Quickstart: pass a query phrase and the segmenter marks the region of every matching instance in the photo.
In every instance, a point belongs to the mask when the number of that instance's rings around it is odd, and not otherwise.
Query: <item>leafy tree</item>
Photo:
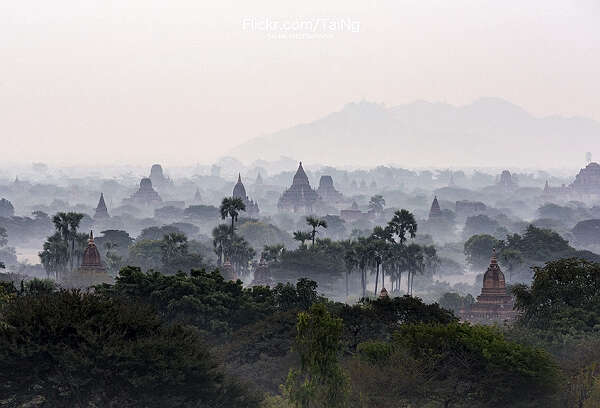
[[[500,227],[499,223],[495,220],[483,214],[478,214],[480,215],[471,216],[466,219],[464,230],[464,234],[465,238],[480,234],[481,235],[494,235],[495,233]]]
[[[515,307],[520,313],[518,322],[527,327],[536,328],[563,333],[584,332],[598,332],[600,328],[600,264],[589,262],[581,259],[571,258],[549,262],[543,267],[534,267],[534,277],[531,286],[517,285],[513,290],[515,297]]]
[[[245,211],[246,207],[242,199],[235,197],[225,197],[222,201],[220,208],[220,214],[222,219],[224,220],[228,217],[232,218],[231,219],[231,234],[233,240],[234,227],[234,223],[237,219],[240,211]]]
[[[490,257],[493,249],[499,247],[499,243],[492,235],[474,235],[467,240],[464,245],[464,252],[466,257],[467,263],[471,265],[472,268],[483,269],[489,265]]]
[[[197,333],[192,329],[179,325],[165,325],[149,307],[116,298],[109,298],[96,294],[72,291],[17,296],[3,306],[2,317],[9,329],[0,329],[0,379],[3,385],[3,395],[8,396],[15,406],[45,405],[57,407],[108,406],[133,407],[220,407],[227,406],[258,408],[260,400],[230,378],[226,376]]]
[[[184,234],[178,233],[171,233],[164,236],[162,240],[160,245],[161,251],[161,258],[163,265],[168,265],[174,262],[178,258],[185,256],[187,253],[188,247],[187,242],[187,238]]]
[[[129,265],[139,267],[142,271],[157,270],[161,270],[162,264],[161,240],[138,240],[130,248],[126,264]]]
[[[508,248],[506,248],[501,251],[500,256],[500,262],[507,267],[509,274],[509,282],[512,282],[512,274],[515,269],[522,264],[524,260],[522,255],[520,251]]]
[[[475,303],[475,300],[471,294],[468,294],[463,296],[457,293],[448,292],[443,294],[438,301],[440,307],[451,310],[455,313],[459,313],[461,309],[463,309]]]
[[[412,324],[401,326],[391,343],[368,343],[358,347],[362,358],[370,365],[382,368],[397,381],[389,380],[391,389],[397,389],[398,393],[389,397],[406,401],[412,406],[425,406],[432,403],[447,408],[459,406],[517,407],[540,406],[551,395],[558,383],[558,372],[550,356],[542,350],[507,341],[497,329],[491,327],[452,323],[446,325]],[[380,395],[366,395],[365,398],[372,399]],[[363,385],[356,381],[360,393]],[[382,404],[374,406],[394,406]]]
[[[318,233],[317,229],[321,227],[326,229],[328,226],[327,222],[323,219],[320,219],[312,216],[308,216],[307,218],[306,216],[306,223],[312,228],[311,235],[312,244],[314,247],[317,231]]]
[[[297,335],[295,348],[300,357],[301,365],[300,370],[290,370],[285,386],[285,390],[290,401],[298,408],[326,407],[333,408],[346,406],[348,398],[348,379],[338,362],[338,356],[342,348],[342,343],[341,339],[343,330],[342,320],[331,316],[323,304],[314,304],[308,312],[302,312],[298,314]]]

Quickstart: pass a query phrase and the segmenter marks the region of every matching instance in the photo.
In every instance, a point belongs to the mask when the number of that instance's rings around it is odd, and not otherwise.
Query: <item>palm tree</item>
[[[350,240],[346,240],[339,243],[345,248],[344,257],[344,261],[346,269],[346,301],[348,300],[349,292],[349,286],[348,281],[349,279],[349,275],[354,269],[358,267],[359,263],[358,252],[357,254],[355,243]]]
[[[367,279],[366,274],[366,270],[369,263],[370,257],[369,242],[368,238],[363,237],[359,237],[356,243],[354,249],[356,253],[358,261],[358,266],[361,272],[362,297],[365,298],[366,296]]]
[[[285,252],[285,248],[283,244],[277,244],[273,245],[264,245],[263,250],[261,253],[261,260],[268,262],[274,262],[278,261],[280,256]]]
[[[407,210],[403,209],[395,212],[393,218],[388,224],[387,229],[393,234],[397,236],[399,241],[403,246],[407,239],[406,235],[408,234],[412,239],[416,236],[417,228],[417,224],[413,214]]]
[[[188,250],[188,245],[187,238],[184,234],[180,233],[172,232],[164,236],[160,244],[161,252],[161,260],[164,265],[168,265],[174,262],[178,257],[185,256]]]
[[[216,227],[212,230],[213,241],[213,245],[215,253],[217,254],[218,260],[217,259],[218,266],[221,266],[223,261],[225,251],[231,241],[230,228],[227,224],[221,224]]]
[[[320,227],[327,228],[327,223],[324,219],[320,219],[316,217],[311,216],[307,216],[309,217],[306,217],[306,221],[309,226],[312,227],[311,237],[312,241],[312,245],[314,246],[315,242],[315,238],[318,231],[316,230]]]
[[[375,266],[376,271],[375,294],[376,296],[378,292],[379,275],[380,267],[383,261],[384,255],[388,248],[388,244],[385,238],[387,235],[387,233],[382,227],[378,226],[374,228],[373,232],[369,238],[369,249],[370,259],[371,263]]]
[[[59,280],[61,273],[66,269],[68,262],[68,244],[63,239],[60,233],[58,232],[49,237],[43,245],[43,250],[38,254],[46,272],[49,278],[50,274],[54,274],[55,279]]]
[[[237,197],[225,197],[222,201],[220,208],[221,217],[224,221],[227,217],[231,217],[231,235],[233,241],[234,227],[234,223],[237,219],[240,211],[245,211],[246,209],[245,202],[244,204],[243,200]]]
[[[385,205],[385,200],[382,195],[375,195],[371,197],[369,202],[368,207],[371,211],[377,215],[381,214],[383,212]]]
[[[69,248],[68,253],[68,260],[70,264],[70,269],[72,272],[74,265],[73,263],[75,255],[75,243],[77,239],[77,234],[79,225],[84,215],[80,213],[70,212],[67,213],[63,212],[59,212],[53,217],[53,221],[55,228]]]
[[[305,243],[306,241],[311,239],[313,237],[312,236],[311,232],[299,231],[297,231],[293,233],[293,235],[294,239],[301,242],[301,248],[305,248]]]
[[[407,257],[408,276],[407,289],[407,293],[412,297],[413,291],[414,276],[418,272],[422,272],[424,268],[424,259],[422,247],[416,244],[412,244],[406,247]]]

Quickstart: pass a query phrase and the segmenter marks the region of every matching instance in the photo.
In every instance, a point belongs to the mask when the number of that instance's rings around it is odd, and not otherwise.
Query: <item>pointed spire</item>
[[[490,261],[491,265],[493,265],[497,264],[497,259],[496,250],[495,246],[492,250],[491,263]]]
[[[238,173],[238,181],[236,182],[241,183],[241,173]]]
[[[89,240],[89,244],[93,244],[94,242],[93,232],[94,231],[90,230]]]
[[[109,216],[105,201],[103,195],[102,191],[101,194],[96,210],[94,217],[94,218],[98,219],[105,218],[109,218]]]

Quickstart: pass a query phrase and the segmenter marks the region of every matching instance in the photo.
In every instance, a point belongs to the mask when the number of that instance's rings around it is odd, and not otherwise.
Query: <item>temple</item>
[[[572,191],[576,193],[585,194],[600,194],[600,164],[593,162],[591,162],[584,168],[580,170],[572,184],[569,186]]]
[[[104,283],[111,283],[112,279],[105,269],[99,252],[95,244],[92,231],[91,230],[87,246],[84,252],[82,262],[80,266],[70,278],[68,284],[77,287],[87,287]]]
[[[255,202],[247,196],[245,188],[241,180],[241,174],[238,174],[238,180],[234,187],[232,195],[235,198],[240,198],[244,203],[246,207],[246,213],[251,216],[256,215],[259,213],[258,203]]]
[[[132,204],[142,205],[146,206],[155,205],[161,203],[162,199],[158,193],[154,189],[150,178],[142,178],[140,182],[140,187],[127,201]]]
[[[12,204],[9,200],[3,198],[1,199],[0,200],[0,217],[8,218],[13,217],[15,212],[14,208]]]
[[[167,177],[164,174],[162,166],[159,164],[152,165],[149,178],[150,178],[154,186],[158,188],[164,187],[172,185],[172,181]]]
[[[298,169],[293,179],[292,186],[283,193],[278,202],[278,206],[279,210],[290,210],[295,212],[302,211],[310,212],[313,208],[314,204],[319,200],[319,196],[316,191],[311,188],[308,178],[302,166],[302,162],[300,162]]]
[[[504,170],[501,174],[499,179],[498,186],[505,190],[505,191],[509,191],[513,190],[517,188],[517,183],[514,178],[508,170]]]
[[[340,212],[340,216],[344,221],[349,222],[353,222],[361,219],[367,216],[367,214],[363,213],[359,208],[359,207],[356,202],[354,200],[350,208],[341,210]]]
[[[260,262],[256,267],[254,271],[254,277],[252,282],[252,286],[272,286],[273,282],[270,276],[268,264],[261,258]]]
[[[499,323],[512,320],[516,317],[516,313],[513,309],[513,300],[511,295],[507,293],[504,275],[499,266],[497,261],[495,249],[494,248],[489,266],[483,277],[483,286],[481,294],[477,297],[477,301],[473,304],[461,310],[459,314],[462,319],[468,321],[475,323]]]
[[[317,190],[317,193],[320,197],[322,199],[329,204],[336,204],[342,202],[344,198],[342,194],[336,190],[334,186],[332,177],[327,175],[320,176],[319,186]]]
[[[94,219],[98,220],[101,219],[105,219],[110,218],[105,202],[103,195],[103,193],[101,193],[99,201],[95,212]]]
[[[571,184],[567,186],[564,184],[559,187],[553,187],[546,181],[543,192],[544,196],[563,195],[571,195],[576,197],[583,195],[600,195],[600,165],[595,162],[590,162],[586,167],[580,170]]]
[[[430,209],[429,216],[429,220],[436,219],[442,217],[442,214],[437,197],[438,196],[435,196]]]

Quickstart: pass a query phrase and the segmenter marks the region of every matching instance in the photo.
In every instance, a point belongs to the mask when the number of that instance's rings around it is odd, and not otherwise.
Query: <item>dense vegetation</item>
[[[452,312],[410,296],[365,300],[353,305],[332,302],[318,295],[316,282],[301,278],[296,285],[244,288],[240,282],[227,281],[216,271],[197,270],[167,275],[125,266],[114,284],[97,287],[93,293],[59,289],[49,281],[34,280],[19,287],[4,283],[0,288],[0,344],[2,400],[15,406],[32,402],[40,406],[95,406],[312,407],[387,407],[391,406],[472,407],[596,406],[600,389],[597,379],[600,360],[598,330],[600,265],[577,259],[561,259],[535,269],[532,287],[518,286],[514,289],[521,316],[513,327],[495,328],[459,323]],[[470,301],[447,295],[447,305]]]

